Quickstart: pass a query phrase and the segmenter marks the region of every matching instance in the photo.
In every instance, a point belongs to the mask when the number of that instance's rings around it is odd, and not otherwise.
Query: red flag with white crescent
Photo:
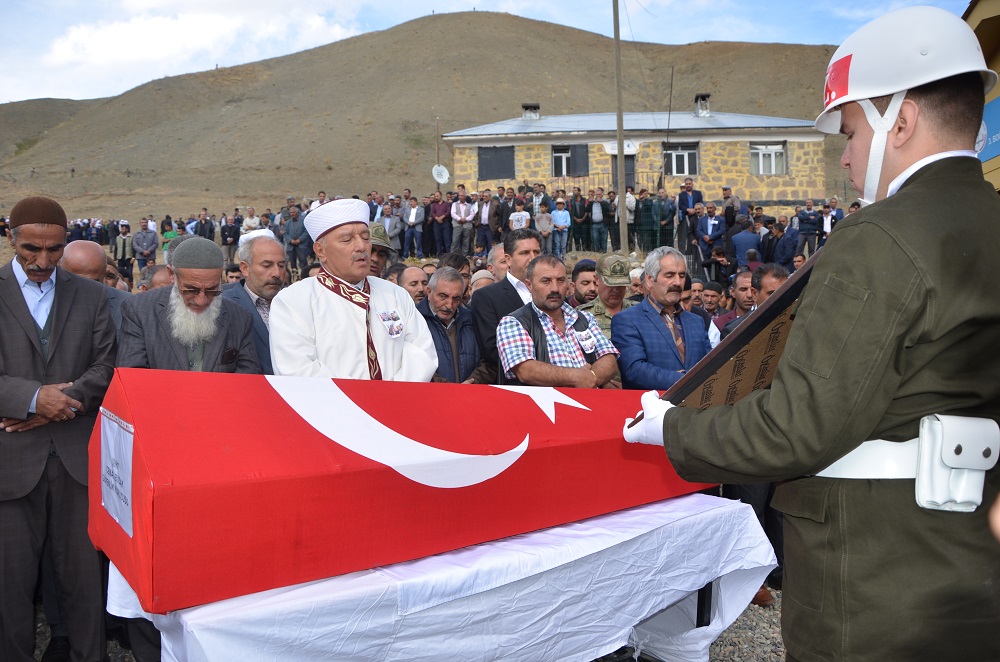
[[[131,428],[130,481],[124,495],[108,492],[107,467],[122,467],[120,460],[102,456],[101,424],[96,425],[90,448],[90,534],[96,545],[108,554],[135,589],[145,610],[160,612],[416,558],[618,510],[704,488],[677,478],[661,448],[625,443],[621,436],[622,421],[640,409],[638,391],[619,391],[335,380],[119,369],[104,401],[105,418]],[[120,497],[129,504],[131,536],[103,503]],[[191,395],[182,411],[164,409],[163,393]]]

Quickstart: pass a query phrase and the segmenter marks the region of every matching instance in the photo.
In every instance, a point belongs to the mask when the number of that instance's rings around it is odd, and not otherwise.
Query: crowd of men
[[[453,192],[434,191],[419,199],[405,188],[400,195],[373,190],[365,196],[370,222],[383,225],[394,260],[438,258],[452,252],[474,258],[483,266],[489,250],[517,228],[536,228],[542,236],[542,251],[565,260],[569,251],[602,253],[621,250],[618,217],[619,196],[602,188],[559,190],[550,195],[544,182],[470,192],[460,183]],[[722,187],[719,203],[708,200],[688,177],[678,193],[671,196],[662,187],[654,194],[642,187],[636,195],[632,186],[626,188],[624,212],[630,249],[644,254],[659,246],[673,246],[692,258],[694,274],[722,282],[729,281],[739,268],[747,266],[746,250],[756,249],[759,263],[777,263],[792,271],[797,255],[802,261],[824,243],[826,237],[845,214],[835,196],[816,208],[811,198],[790,215],[768,216],[762,207],[742,202],[729,186]],[[158,247],[166,257],[171,240],[178,236],[200,236],[218,243],[235,274],[240,236],[266,229],[284,246],[292,281],[317,260],[303,220],[310,212],[331,199],[321,190],[315,198],[300,203],[291,195],[275,213],[269,207],[259,214],[253,206],[216,216],[203,207],[198,213],[165,216],[157,222],[151,214],[131,224],[128,220],[79,219],[71,222],[67,241],[88,240],[105,246],[127,289],[134,290],[136,278],[147,265],[156,264]],[[860,207],[854,202],[847,213]]]
[[[674,469],[687,480],[728,484],[732,494],[782,511],[787,544],[774,543],[785,567],[782,630],[789,659],[1000,660],[998,583],[1000,560],[984,506],[998,501],[1000,362],[994,348],[1000,317],[988,256],[1000,249],[1000,203],[973,148],[996,73],[987,68],[975,33],[956,15],[931,7],[907,7],[876,19],[850,36],[831,58],[818,130],[849,136],[841,162],[868,206],[841,220],[838,206],[807,204],[790,218],[768,221],[758,207],[741,220],[742,204],[726,189],[721,203],[707,200],[688,183],[675,199],[628,191],[624,197],[636,244],[647,253],[641,270],[615,251],[612,206],[602,193],[557,195],[569,209],[573,242],[602,254],[597,261],[579,260],[567,274],[544,186],[494,197],[486,190],[476,202],[461,189],[449,205],[450,235],[441,220],[449,201],[432,197],[420,223],[419,202],[378,196],[325,201],[307,211],[291,204],[235,239],[240,275],[222,283],[227,256],[203,220],[168,240],[165,270],[147,264],[142,294],[121,296],[108,285],[128,257],[129,235],[111,259],[97,242],[67,241],[70,230],[63,207],[49,198],[27,197],[12,208],[8,225],[15,258],[0,268],[0,659],[22,662],[34,659],[34,594],[41,567],[45,612],[66,659],[100,661],[105,638],[102,561],[87,537],[87,443],[115,366],[364,379],[643,389],[641,419],[625,423],[623,439],[664,448]],[[724,407],[675,407],[657,397],[778,288],[799,259],[821,247],[771,386]],[[139,660],[158,659],[158,636],[146,620],[128,625],[133,652]],[[427,255],[429,217],[439,260],[419,268],[393,262],[394,255]],[[711,273],[710,281],[688,277],[689,260]],[[479,270],[468,260],[476,243],[485,256]],[[123,581],[112,564],[107,579],[112,588]],[[667,228],[672,217],[679,226],[677,246]],[[510,196],[514,210],[505,220],[500,208]]]
[[[0,468],[6,472],[0,508],[16,513],[17,526],[0,529],[18,577],[4,576],[3,659],[28,659],[34,646],[33,607],[39,560],[46,613],[54,632],[46,660],[68,659],[69,650],[88,660],[104,643],[101,562],[86,536],[86,444],[113,367],[457,383],[620,388],[667,388],[701,359],[729,327],[725,304],[734,305],[734,324],[758,302],[759,275],[788,273],[774,264],[758,267],[746,299],[737,276],[735,296],[723,298],[725,284],[689,278],[686,255],[671,247],[654,248],[637,274],[628,257],[612,252],[567,266],[539,230],[523,225],[503,234],[480,259],[454,251],[418,267],[403,262],[382,221],[366,201],[354,198],[332,200],[303,213],[290,199],[277,224],[244,220],[238,230],[224,232],[234,243],[217,242],[212,234],[187,233],[167,239],[165,264],[156,264],[156,243],[147,256],[125,223],[118,223],[110,258],[101,243],[74,237],[61,205],[48,198],[23,199],[12,209],[9,226],[15,258],[0,270],[0,285],[7,287],[0,345],[4,364],[2,413],[5,438],[22,444],[0,443]],[[158,659],[158,636],[148,621],[125,612],[129,642],[138,660]],[[127,293],[118,246],[129,245],[144,261],[137,294]],[[110,586],[124,581],[111,564]],[[236,227],[236,218],[228,216],[221,229]],[[227,265],[229,244],[239,265]],[[211,222],[205,213],[198,223],[207,229]]]

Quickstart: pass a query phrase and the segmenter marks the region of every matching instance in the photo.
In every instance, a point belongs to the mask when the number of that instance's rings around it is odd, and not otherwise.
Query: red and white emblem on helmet
[[[849,77],[852,54],[848,54],[832,63],[828,67],[825,84],[824,101],[824,108],[828,108],[838,100],[846,96],[849,91]]]

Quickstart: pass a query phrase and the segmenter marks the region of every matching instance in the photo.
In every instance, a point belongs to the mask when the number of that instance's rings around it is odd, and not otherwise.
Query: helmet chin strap
[[[865,180],[863,197],[859,200],[862,206],[866,206],[875,201],[880,179],[887,143],[888,136],[898,118],[898,114],[906,94],[906,90],[893,94],[884,115],[880,114],[870,99],[864,99],[857,101],[863,111],[868,122],[874,132],[870,149],[868,163]]]

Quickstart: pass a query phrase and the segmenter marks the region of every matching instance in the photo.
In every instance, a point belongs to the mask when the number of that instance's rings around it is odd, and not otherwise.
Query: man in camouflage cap
[[[371,257],[369,275],[381,278],[387,264],[390,260],[394,261],[395,251],[390,242],[385,226],[381,222],[377,222],[370,225],[371,253]]]
[[[626,291],[631,282],[629,274],[630,264],[627,258],[618,254],[607,254],[598,259],[596,269],[598,297],[591,301],[582,304],[576,309],[589,311],[596,319],[604,335],[610,339],[611,331],[611,318],[620,311],[635,304],[635,302],[625,298]]]

